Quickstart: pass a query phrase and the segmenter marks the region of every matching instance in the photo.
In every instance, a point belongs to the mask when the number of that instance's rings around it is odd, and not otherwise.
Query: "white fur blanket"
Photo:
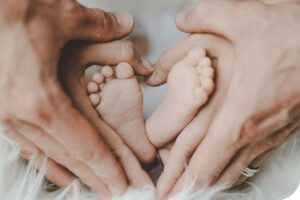
[[[249,184],[249,189],[242,191],[227,193],[221,192],[222,187],[202,188],[191,191],[188,186],[185,191],[171,200],[281,200],[291,195],[297,187],[300,177],[300,155],[300,135],[298,134],[287,142],[274,152],[264,164],[259,174]],[[27,166],[19,157],[19,149],[17,145],[6,138],[0,129],[0,199],[3,200],[94,200],[98,199],[96,195],[82,188],[79,182],[75,182],[68,187],[54,192],[47,192],[47,187],[44,181],[44,177],[45,167],[37,173],[30,161]],[[120,197],[114,197],[113,200],[155,200],[154,193],[150,189],[138,190],[130,188],[124,196]]]

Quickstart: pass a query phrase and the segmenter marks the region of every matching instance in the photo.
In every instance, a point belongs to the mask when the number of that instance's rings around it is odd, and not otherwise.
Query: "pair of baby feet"
[[[191,51],[173,67],[168,76],[167,85],[167,92],[162,103],[154,112],[145,123],[143,111],[143,99],[142,90],[137,80],[134,76],[134,71],[130,65],[126,63],[121,63],[114,68],[109,66],[103,67],[101,71],[94,74],[91,81],[87,87],[90,100],[100,117],[114,129],[132,150],[140,161],[144,164],[149,164],[156,158],[156,148],[160,148],[168,143],[177,136],[180,132],[193,118],[204,104],[208,101],[209,95],[213,92],[214,86],[213,78],[214,74],[211,59],[207,57],[204,49],[200,48],[196,48]]]

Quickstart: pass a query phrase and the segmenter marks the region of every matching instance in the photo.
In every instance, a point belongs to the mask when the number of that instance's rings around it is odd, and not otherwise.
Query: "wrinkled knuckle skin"
[[[35,153],[33,152],[35,151],[22,149],[20,153],[20,156],[25,159],[28,160],[30,160]]]
[[[51,111],[51,107],[52,107],[49,99],[51,99],[52,98],[47,95],[42,97],[40,96],[34,96],[30,98],[27,102],[27,105],[22,106],[25,108],[25,113],[24,113],[29,119],[31,118],[34,122],[39,123],[42,125],[45,124],[50,124],[52,120],[51,119],[51,114],[50,116]],[[25,116],[24,116],[22,117],[27,117]]]
[[[0,125],[4,125],[8,123],[9,123],[9,122],[12,118],[12,116],[8,113],[10,112],[8,112],[3,109],[3,110],[0,111]]]
[[[65,23],[61,23],[64,28],[69,27],[69,30],[75,30],[79,28],[80,30],[82,24],[87,23],[83,6],[72,3],[69,3],[65,6],[61,6],[63,7],[63,11],[61,15],[63,19],[62,21]]]
[[[105,40],[110,40],[114,38],[114,34],[115,35],[117,30],[114,30],[114,26],[113,28],[114,23],[112,18],[110,14],[99,9],[94,9],[91,11],[95,13],[93,14],[98,17],[96,19],[96,24],[97,24],[99,28],[97,29],[98,33],[99,36]]]
[[[197,180],[198,184],[205,186],[209,186],[217,182],[218,178],[219,178],[219,174],[217,173],[215,173],[210,175],[206,174],[200,175],[199,173],[198,178]]]
[[[255,140],[258,135],[258,126],[256,120],[251,119],[247,121],[246,121],[242,127],[240,132],[235,142],[235,146],[236,150],[238,150],[251,143]]]
[[[92,162],[96,160],[95,153],[91,151],[87,150],[83,150],[81,151],[77,154],[76,155],[77,158],[81,158],[79,159],[82,160],[84,162]]]
[[[63,152],[59,154],[52,154],[46,155],[50,158],[56,161],[56,162],[61,164],[65,166],[69,166],[72,162],[72,158],[70,154],[66,152]]]
[[[70,14],[74,14],[75,15],[82,6],[82,5],[79,4],[74,2],[75,1],[69,0],[63,0],[61,1],[63,5],[64,6],[62,6],[65,12]]]
[[[168,73],[170,72],[172,67],[170,66],[171,62],[171,58],[172,59],[169,54],[170,53],[166,52],[162,54],[159,59],[157,63],[157,70],[158,68],[161,72]]]

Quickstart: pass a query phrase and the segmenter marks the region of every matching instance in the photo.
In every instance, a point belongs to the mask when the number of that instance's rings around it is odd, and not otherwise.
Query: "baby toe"
[[[208,95],[206,90],[202,87],[198,87],[195,91],[195,98],[196,98],[200,105],[202,105],[207,102],[208,98]]]
[[[96,83],[92,81],[93,82],[89,82],[87,86],[87,89],[88,93],[95,93],[99,91],[99,87],[98,87],[97,83]]]
[[[192,66],[196,66],[198,64],[199,60],[203,58],[204,56],[205,58],[206,52],[203,48],[198,47],[193,49],[192,49],[187,55],[184,59],[187,64]]]
[[[91,94],[89,97],[90,101],[92,104],[92,105],[96,107],[100,102],[101,101],[100,96],[99,94]]]
[[[209,67],[212,66],[212,62],[210,58],[209,57],[206,57],[202,58],[199,62],[199,66],[205,67]]]
[[[123,63],[118,64],[116,68],[116,74],[117,78],[122,79],[126,79],[130,78],[134,76],[134,72],[131,66],[127,63],[123,62]]]
[[[92,78],[93,81],[100,85],[101,84],[104,82],[104,76],[100,73],[98,72],[94,74]]]
[[[107,81],[111,80],[112,78],[113,80],[113,76],[114,74],[113,69],[109,66],[104,66],[101,71],[101,73],[104,77],[106,80]]]
[[[205,67],[201,69],[201,74],[200,72],[201,76],[206,77],[213,78],[214,74],[214,69],[211,67]]]
[[[201,81],[201,86],[209,93],[207,94],[211,94],[213,91],[214,87],[214,83],[212,79],[210,78],[203,78]]]

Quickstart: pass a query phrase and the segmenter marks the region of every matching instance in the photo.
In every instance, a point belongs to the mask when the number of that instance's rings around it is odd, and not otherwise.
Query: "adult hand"
[[[160,195],[164,196],[172,188],[170,196],[182,188],[185,173],[182,175],[185,158],[190,158],[187,169],[197,180],[198,184],[205,185],[228,182],[232,184],[246,179],[241,174],[245,168],[251,165],[260,165],[267,152],[271,151],[289,138],[300,125],[300,78],[300,56],[300,40],[298,36],[300,31],[300,6],[298,1],[272,5],[268,5],[255,1],[240,1],[230,0],[226,1],[212,0],[202,0],[193,10],[180,14],[177,19],[177,24],[180,29],[188,33],[204,32],[222,36],[232,44],[233,48],[232,77],[225,95],[221,101],[211,121],[203,124],[203,120],[193,121],[184,131],[184,136],[178,138],[168,160],[166,167],[159,184]],[[163,82],[166,70],[157,69],[157,79],[152,76],[152,84]],[[196,149],[189,149],[183,153],[176,155],[172,152],[178,152],[178,149],[191,144],[196,137]],[[163,68],[168,69],[165,65]]]
[[[115,194],[121,194],[126,189],[127,181],[122,168],[116,160],[110,150],[100,137],[95,129],[73,106],[70,100],[66,95],[57,79],[58,67],[57,67],[61,50],[69,40],[86,40],[102,42],[109,41],[125,36],[133,30],[133,21],[130,15],[123,13],[107,13],[98,9],[89,9],[80,5],[74,0],[55,1],[43,0],[6,1],[1,0],[0,31],[1,52],[0,59],[0,119],[9,137],[21,145],[23,157],[29,158],[34,151],[37,157],[37,166],[41,165],[44,154],[50,158],[46,174],[49,179],[61,187],[71,183],[75,174],[94,190],[106,195]],[[136,72],[143,75],[149,74],[148,70],[138,65]]]

